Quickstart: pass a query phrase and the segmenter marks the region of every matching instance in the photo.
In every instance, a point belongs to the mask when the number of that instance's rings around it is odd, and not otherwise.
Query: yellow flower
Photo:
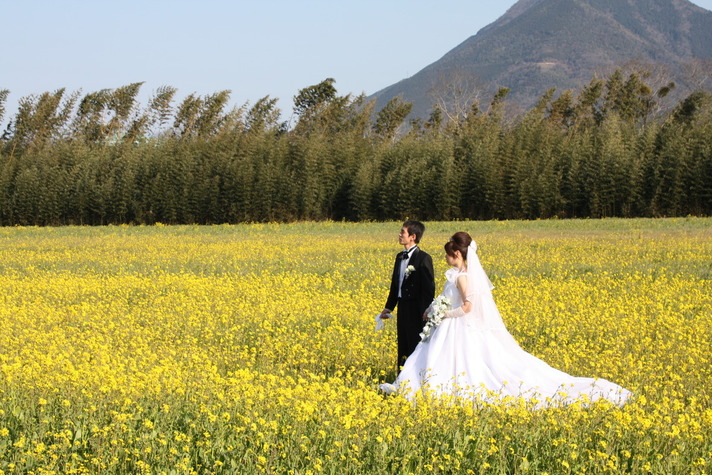
[[[712,350],[707,339],[712,302],[708,276],[712,245],[707,233],[712,219],[667,220],[540,222],[434,223],[421,246],[433,255],[439,289],[447,266],[438,254],[441,243],[462,226],[478,236],[483,264],[495,283],[495,299],[509,330],[522,347],[555,367],[577,375],[606,378],[635,391],[635,398],[623,408],[583,400],[558,410],[535,411],[530,402],[507,397],[502,404],[485,401],[469,404],[422,399],[413,404],[398,397],[384,398],[375,388],[394,376],[395,327],[373,333],[372,314],[381,310],[394,250],[388,223],[309,223],[198,227],[0,228],[0,290],[4,298],[0,310],[0,437],[7,442],[5,459],[14,461],[33,456],[38,467],[76,466],[76,473],[117,473],[129,465],[147,472],[154,466],[189,473],[230,471],[233,460],[251,464],[251,471],[296,472],[365,472],[384,463],[407,472],[427,466],[442,473],[507,469],[495,464],[499,452],[516,455],[517,447],[529,447],[519,469],[536,460],[538,471],[570,470],[593,473],[628,466],[643,473],[660,466],[653,449],[675,443],[662,462],[705,470],[712,455],[706,444],[712,413],[706,405],[712,388],[706,369],[712,361]],[[425,443],[432,451],[412,451]]]

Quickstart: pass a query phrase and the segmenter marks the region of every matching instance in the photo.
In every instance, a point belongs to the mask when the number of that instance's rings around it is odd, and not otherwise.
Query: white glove
[[[454,309],[449,310],[444,312],[444,318],[455,318],[460,317],[465,315],[465,313],[462,307],[463,306],[461,306]]]

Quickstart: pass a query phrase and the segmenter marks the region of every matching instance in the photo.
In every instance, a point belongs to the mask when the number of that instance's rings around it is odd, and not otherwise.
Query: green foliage
[[[665,114],[658,104],[673,84],[652,89],[641,72],[626,76],[619,70],[606,79],[595,78],[579,92],[548,90],[531,110],[515,118],[503,114],[509,89],[501,88],[483,109],[474,101],[467,112],[448,122],[438,107],[427,122],[413,124],[409,133],[398,132],[412,105],[397,97],[376,114],[363,96],[339,95],[331,78],[301,90],[294,98],[294,124],[280,123],[277,100],[266,96],[250,107],[228,109],[229,90],[205,96],[191,94],[175,106],[175,88],[164,86],[155,92],[144,109],[136,99],[142,83],[80,95],[59,90],[25,98],[0,141],[0,225],[18,225],[195,223],[200,224],[307,220],[486,219],[711,215],[712,211],[712,101],[710,94],[694,92]],[[0,90],[0,113],[8,93]]]
[[[59,138],[67,125],[77,98],[75,93],[63,101],[65,89],[60,89],[52,93],[46,92],[38,96],[29,96],[21,99],[19,103],[19,109],[6,137],[9,150],[11,154],[20,153],[30,148],[41,148],[49,142]]]
[[[294,113],[300,116],[307,114],[322,105],[326,104],[335,99],[337,91],[334,86],[335,80],[332,78],[328,78],[318,84],[302,89],[294,98]]]
[[[410,114],[413,104],[405,102],[399,95],[389,101],[377,114],[374,126],[374,132],[379,136],[390,141],[394,139],[399,126],[401,126],[406,117]]]
[[[266,96],[257,101],[248,113],[245,122],[246,127],[253,133],[260,133],[269,130],[274,130],[278,121],[279,116],[279,112],[276,106],[277,100],[276,98],[273,99],[268,96]]]
[[[4,117],[5,111],[5,103],[9,94],[9,90],[5,89],[1,90],[0,91],[0,123],[1,123]]]

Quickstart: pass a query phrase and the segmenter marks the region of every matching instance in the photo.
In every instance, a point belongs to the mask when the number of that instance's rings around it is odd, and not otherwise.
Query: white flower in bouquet
[[[444,317],[444,313],[451,308],[451,302],[444,296],[440,295],[434,299],[427,311],[428,320],[424,327],[422,332],[420,335],[422,341],[427,341],[430,337],[432,330],[438,326]]]
[[[414,270],[415,272],[415,267],[412,265],[408,265],[404,272],[405,276],[406,277],[408,277]]]

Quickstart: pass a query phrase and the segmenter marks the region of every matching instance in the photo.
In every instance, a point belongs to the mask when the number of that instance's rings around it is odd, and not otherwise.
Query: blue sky
[[[287,116],[291,110],[292,98],[300,89],[332,76],[339,93],[370,94],[414,74],[505,13],[515,0],[428,0],[253,0],[205,0],[199,1],[169,0],[0,0],[3,21],[0,30],[0,41],[3,50],[0,63],[0,89],[10,89],[4,123],[17,111],[17,102],[21,97],[64,87],[71,91],[89,92],[144,81],[142,101],[161,85],[177,87],[179,100],[191,93],[204,95],[227,89],[232,90],[232,104],[252,103],[266,95],[279,98],[279,107]],[[696,5],[712,10],[712,0],[695,0]]]

